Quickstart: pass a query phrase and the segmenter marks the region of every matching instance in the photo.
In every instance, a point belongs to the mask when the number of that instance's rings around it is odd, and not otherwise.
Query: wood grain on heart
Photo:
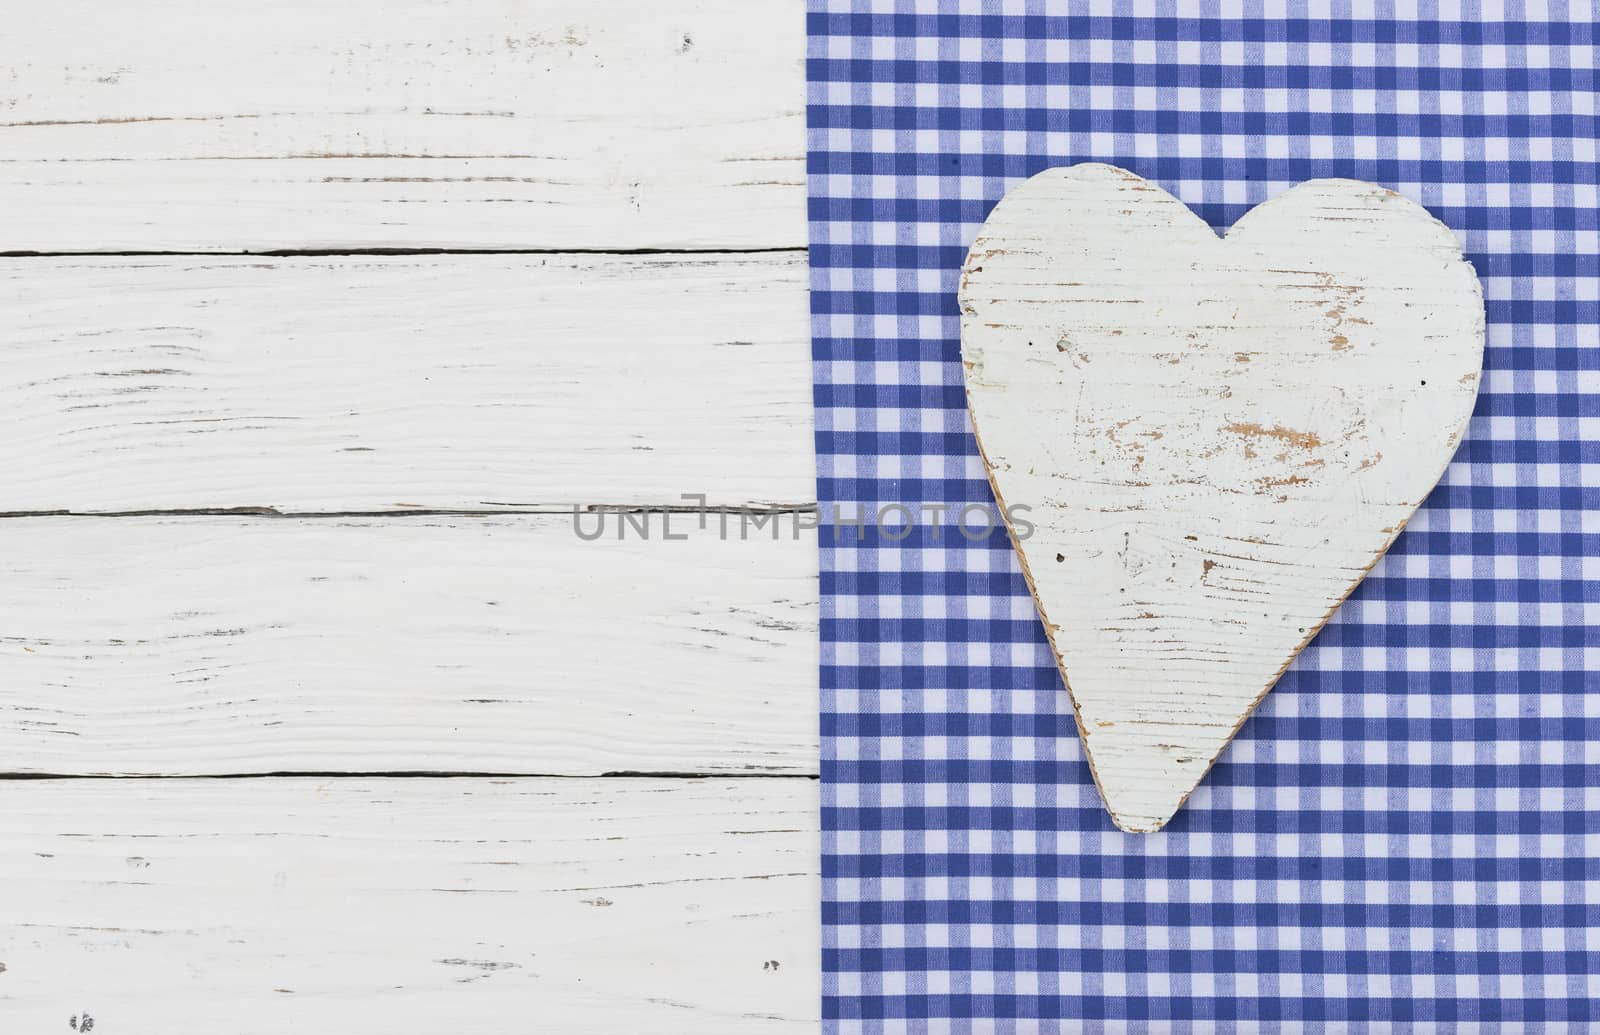
[[[1382,555],[1444,471],[1464,432],[1477,392],[1485,331],[1481,289],[1453,234],[1416,204],[1378,186],[1346,180],[1309,181],[1250,211],[1222,239],[1175,198],[1131,172],[1091,163],[1043,172],[1011,190],[989,216],[969,254],[961,286],[962,348],[971,413],[992,486],[1003,508],[1026,504],[1033,534],[1013,538],[1073,703],[1090,766],[1113,820],[1126,831],[1155,831],[1169,820],[1277,678]]]

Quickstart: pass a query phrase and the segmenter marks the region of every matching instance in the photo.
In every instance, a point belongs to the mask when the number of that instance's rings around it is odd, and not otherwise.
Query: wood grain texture
[[[815,494],[804,255],[468,256],[297,258],[40,258],[0,260],[1,410],[8,420],[0,444],[0,512],[270,507],[293,512],[473,509],[582,504],[682,504],[686,492],[726,505],[806,502]]]
[[[0,49],[0,190],[7,202],[0,250],[74,251],[412,247],[490,248],[805,247],[802,0],[697,0],[669,5],[640,0],[517,0],[290,0],[266,5],[238,0],[154,0],[136,5],[65,0],[10,6]]]
[[[788,521],[775,542],[769,525],[741,540],[736,516],[724,541],[715,520],[702,532],[691,515],[674,515],[671,531],[688,539],[663,542],[660,514],[651,518],[651,540],[617,539],[614,516],[603,540],[580,542],[566,516],[308,520],[228,517],[32,518],[0,521],[0,748],[0,766],[13,773],[160,774],[412,771],[506,773],[709,772],[814,774],[817,770],[817,571],[815,532],[795,536]]]
[[[969,253],[961,291],[962,341],[970,407],[996,493],[1006,506],[1029,505],[1035,533],[1019,542],[1020,555],[1069,689],[1097,783],[1118,826],[1135,831],[1157,830],[1171,817],[1266,691],[1393,541],[1453,456],[1473,407],[1482,360],[1484,311],[1478,282],[1451,232],[1419,206],[1381,187],[1341,180],[1312,180],[1254,209],[1220,239],[1176,199],[1131,173],[1100,164],[1044,172],[1009,192],[988,219]]]
[[[259,1035],[304,1031],[373,1035],[522,1032],[610,1035],[620,1032],[758,1033],[816,1031],[819,1004],[817,792],[813,781],[333,780],[0,782],[0,882],[7,890],[0,925],[0,1012],[13,1032],[86,1031],[85,1015],[98,1032]]]
[[[0,772],[146,775],[317,772],[319,779],[0,780],[0,1031],[207,1033],[784,1032],[818,1028],[817,584],[815,535],[730,518],[728,539],[690,517],[647,518],[652,538],[579,540],[566,516],[279,519],[234,515],[0,519]],[[0,44],[0,254],[0,332],[0,514],[246,508],[288,512],[562,510],[574,503],[658,507],[698,492],[723,505],[799,505],[813,498],[805,257],[801,0],[592,0],[153,1],[132,7],[66,0],[9,8]],[[383,249],[704,253],[654,256],[544,254],[344,258],[34,258],[28,253],[350,251]],[[537,779],[332,777],[332,773],[561,773]],[[581,779],[614,772],[712,773],[789,779]]]

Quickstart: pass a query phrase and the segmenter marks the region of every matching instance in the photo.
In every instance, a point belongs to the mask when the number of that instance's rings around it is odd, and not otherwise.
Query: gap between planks
[[[57,517],[110,518],[172,517],[240,517],[303,520],[354,518],[383,518],[533,516],[698,514],[736,516],[805,516],[819,514],[819,505],[812,503],[702,507],[678,504],[506,504],[484,509],[435,509],[320,511],[288,511],[269,507],[189,508],[112,511],[76,510],[46,510],[0,512],[0,520]]]
[[[733,773],[710,771],[611,771],[592,774],[561,773],[428,770],[325,771],[291,770],[196,774],[99,774],[0,772],[0,780],[35,781],[99,780],[104,781],[181,780],[329,779],[457,779],[490,780],[786,780],[820,780],[819,774],[769,772]]]
[[[483,248],[461,247],[286,248],[262,250],[242,249],[125,250],[116,249],[56,251],[24,250],[0,250],[0,258],[119,258],[249,257],[274,258],[481,256],[633,256],[654,257],[782,254],[806,254],[809,250],[806,246],[784,246],[762,247],[712,247],[698,248],[676,247],[604,248],[565,247],[561,248]]]

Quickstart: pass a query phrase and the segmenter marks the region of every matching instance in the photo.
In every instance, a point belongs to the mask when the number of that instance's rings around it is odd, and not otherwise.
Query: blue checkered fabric
[[[1424,3],[1397,17],[1372,17],[1369,4],[811,0],[808,21],[810,213],[823,593],[824,1010],[830,1032],[1327,1031],[1600,1031],[1600,283],[1596,18],[1593,7]],[[1051,165],[1112,162],[1159,183],[1219,229],[1293,183],[1322,176],[1376,181],[1420,202],[1457,232],[1484,285],[1489,319],[1484,385],[1466,444],[1408,530],[1286,675],[1164,833],[1126,836],[1111,826],[1084,763],[1069,704],[1005,533],[967,538],[948,523],[963,504],[992,502],[969,427],[958,355],[957,271],[982,220],[1007,187]],[[915,517],[906,527],[846,521],[897,503]]]

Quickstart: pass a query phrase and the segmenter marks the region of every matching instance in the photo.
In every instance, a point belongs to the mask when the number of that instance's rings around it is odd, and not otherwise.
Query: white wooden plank
[[[645,1032],[748,1033],[816,1031],[819,1012],[817,784],[808,780],[267,780],[0,782],[0,883],[7,889],[0,929],[0,1011],[8,1031],[69,1031],[69,1018],[93,1018],[93,1032],[271,1035],[289,1031],[433,1035],[440,1032]]]
[[[474,509],[511,504],[665,504],[697,492],[723,504],[809,501],[815,493],[805,259],[803,254],[675,256],[466,256],[294,258],[39,258],[0,260],[1,410],[8,419],[0,444],[0,512],[269,507],[295,512]]]
[[[802,0],[699,0],[668,5],[642,0],[380,0],[248,2],[244,0],[165,0],[119,5],[96,0],[9,5],[0,48],[0,191],[0,250],[60,251],[269,249],[331,247],[592,248],[805,246]]]
[[[661,515],[651,518],[651,540],[617,539],[614,519],[604,540],[579,541],[567,516],[527,515],[515,517],[304,520],[236,517],[18,518],[0,521],[0,766],[11,773],[198,774],[397,771],[588,774],[615,772],[816,773],[817,584],[815,531],[796,535],[789,517],[775,542],[769,525],[742,541],[736,516],[724,542],[715,519],[701,532],[693,516],[674,515],[671,541],[662,541]]]
[[[1278,677],[1383,554],[1442,475],[1466,429],[1479,385],[1485,325],[1481,289],[1453,234],[1420,206],[1382,187],[1348,180],[1311,180],[1250,211],[1221,239],[1171,195],[1125,170],[1093,163],[1042,173],[1010,191],[987,220],[971,250],[962,283],[962,344],[971,410],[997,496],[1032,509],[1018,549],[1074,703],[1090,764],[1113,818],[1124,830],[1156,831],[1170,818]]]

